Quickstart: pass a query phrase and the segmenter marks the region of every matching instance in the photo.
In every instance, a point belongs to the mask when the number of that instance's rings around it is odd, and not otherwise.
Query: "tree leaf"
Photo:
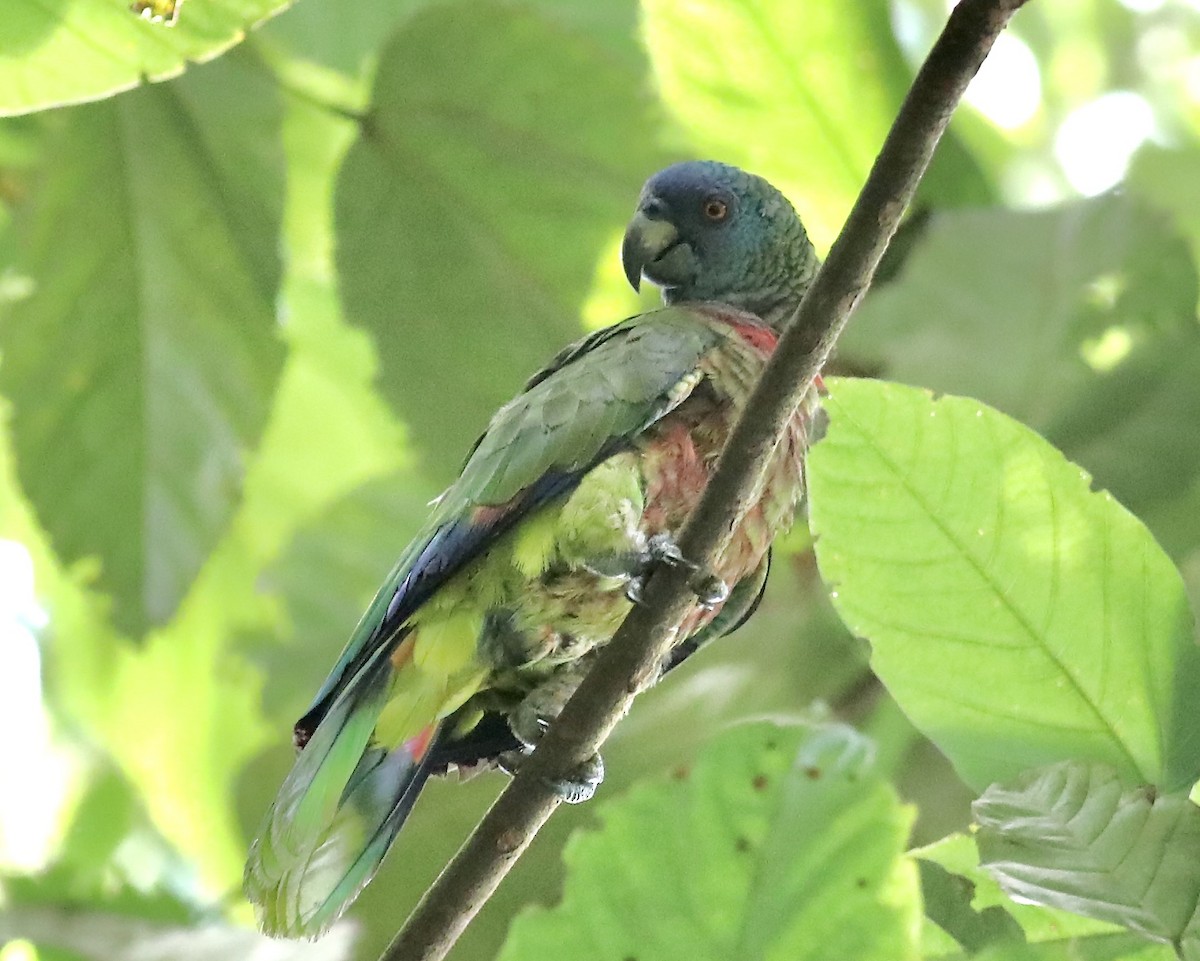
[[[1030,430],[977,402],[876,381],[833,380],[827,405],[831,426],[809,457],[810,513],[820,568],[846,625],[873,643],[872,665],[910,718],[948,755],[963,778],[978,789],[1033,766],[1073,757],[1108,762],[1129,777],[1173,789],[1192,782],[1200,770],[1200,735],[1194,723],[1194,706],[1200,696],[1200,663],[1181,576],[1142,525],[1107,493],[1090,491],[1086,475]]]
[[[1131,788],[1107,765],[1064,762],[1023,774],[1012,786],[992,785],[974,805],[981,862],[1011,896],[1119,924],[1176,947],[1182,959],[1200,959],[1200,921],[1197,916],[1200,893],[1200,810],[1183,794],[1159,795],[1144,787]]]
[[[630,213],[642,181],[660,162],[649,99],[641,95],[637,72],[549,17],[491,2],[437,6],[405,23],[383,52],[369,119],[342,166],[336,198],[337,262],[348,319],[369,329],[380,348],[381,389],[411,426],[412,438],[441,479],[449,479],[492,412],[559,349],[581,333],[577,314],[591,284],[597,256]]]
[[[967,879],[951,873],[935,862],[923,860],[918,862],[921,880],[922,898],[927,917],[945,931],[970,954],[975,954],[990,944],[1009,942],[1025,943],[1025,934],[1010,913],[997,905],[977,911],[971,904],[975,886]]]
[[[336,71],[346,78],[362,78],[373,70],[382,45],[400,24],[439,0],[384,0],[371,4],[351,4],[294,3],[256,33],[256,39],[281,44],[294,59],[308,64],[317,63]],[[645,53],[635,39],[639,7],[637,0],[614,0],[601,4],[580,0],[531,0],[523,5],[584,33],[593,41],[600,41],[608,53],[627,61],[640,69],[645,69]]]
[[[1109,961],[1136,957],[1142,961],[1168,961],[1174,957],[1170,950],[1156,945],[1109,922],[1087,918],[1052,907],[1014,901],[1005,894],[991,874],[979,865],[979,856],[974,837],[956,833],[926,847],[911,852],[921,866],[927,916],[945,929],[927,922],[922,944],[925,961],[961,961],[969,956],[1005,961]],[[929,864],[944,870],[963,900],[954,909],[972,911],[984,926],[982,930],[1011,931],[1010,924],[1018,925],[1022,935],[1018,942],[1004,937],[987,940],[985,948],[973,954],[948,939],[943,931],[952,931],[961,940],[964,932],[956,926],[956,919],[931,902],[929,885],[925,883]]]
[[[229,518],[238,499],[245,459],[264,426],[284,353],[275,331],[274,303],[281,274],[277,251],[283,186],[276,95],[262,73],[246,57],[230,57],[171,84],[141,89],[110,103],[76,108],[50,154],[45,178],[18,214],[19,270],[32,281],[33,295],[9,304],[0,327],[0,388],[13,403],[12,428],[20,480],[60,556],[67,562],[97,554],[104,565],[100,583],[116,596],[115,616],[122,629],[135,634],[170,617]]]
[[[1164,217],[1123,196],[1108,196],[1035,212],[980,210],[940,213],[933,217],[896,281],[869,296],[840,347],[844,359],[895,380],[980,399],[1038,430],[1139,516],[1182,495],[1200,473],[1200,446],[1189,442],[1200,414],[1200,328],[1196,321],[1197,279],[1187,245],[1171,230]]]
[[[887,0],[847,3],[830,0],[812,0],[801,5],[784,0],[745,0],[734,5],[720,0],[648,0],[643,4],[645,40],[663,99],[699,151],[763,174],[794,200],[819,250],[828,246],[840,229],[880,147],[912,77],[891,34]],[[991,191],[975,164],[951,135],[929,175],[942,204],[965,199],[985,204]]]
[[[917,882],[913,865],[901,855],[911,818],[882,777],[872,770],[867,743],[847,728],[785,727],[762,723],[732,729],[712,744],[684,779],[641,788],[601,809],[602,830],[576,835],[566,851],[569,873],[561,906],[528,912],[514,921],[501,961],[554,957],[605,959],[799,959],[811,958],[900,959],[916,957]]]
[[[185,5],[177,22],[170,28],[144,20],[131,11],[128,0],[6,0],[3,37],[0,41],[0,117],[98,98],[133,87],[146,80],[160,81],[181,73],[188,63],[208,60],[240,41],[254,24],[287,6],[287,0],[201,0]]]

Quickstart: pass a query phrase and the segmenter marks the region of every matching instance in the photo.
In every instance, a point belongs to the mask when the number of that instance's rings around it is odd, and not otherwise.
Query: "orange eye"
[[[714,197],[706,200],[703,208],[705,216],[710,220],[716,222],[724,220],[728,213],[728,208],[726,203],[718,198]]]

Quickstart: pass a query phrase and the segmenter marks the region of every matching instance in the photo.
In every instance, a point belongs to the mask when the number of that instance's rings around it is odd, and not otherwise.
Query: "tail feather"
[[[377,656],[365,664],[329,709],[289,773],[250,851],[244,879],[245,894],[257,906],[261,928],[269,935],[316,938],[334,922],[374,874],[413,805],[430,772],[430,748],[437,736],[433,725],[392,750],[371,743],[372,732],[390,694],[392,671],[388,658]]]
[[[307,914],[306,931],[311,937],[326,930],[343,912],[372,878],[411,811],[430,773],[428,754],[415,755],[410,743],[389,753],[378,750],[382,757],[339,813],[342,824],[332,826],[323,863],[313,862],[304,876],[305,900],[310,906]]]

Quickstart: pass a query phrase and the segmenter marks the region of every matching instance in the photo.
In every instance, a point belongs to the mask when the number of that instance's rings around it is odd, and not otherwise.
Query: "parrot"
[[[790,525],[804,495],[803,458],[816,400],[798,408],[724,549],[708,570],[681,556],[673,540],[702,494],[733,424],[820,263],[792,203],[765,179],[722,162],[678,162],[647,179],[623,237],[620,260],[635,291],[645,279],[660,288],[664,305],[592,333],[563,350],[496,413],[466,458],[459,478],[435,501],[426,524],[401,554],[293,733],[297,756],[250,847],[243,884],[265,934],[317,938],[335,922],[375,874],[429,777],[485,764],[515,771],[637,602],[649,572],[662,563],[688,566],[695,598],[661,670],[664,674],[710,640],[736,628],[753,612],[765,587],[773,535]],[[604,776],[597,755],[554,787],[564,801],[586,801]]]

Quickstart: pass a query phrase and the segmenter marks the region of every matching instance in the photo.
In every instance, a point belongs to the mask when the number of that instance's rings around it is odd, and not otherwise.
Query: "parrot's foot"
[[[712,608],[722,603],[728,598],[730,591],[729,586],[712,572],[685,558],[670,534],[664,532],[652,536],[647,543],[647,549],[639,558],[639,571],[629,577],[625,590],[626,597],[635,604],[643,602],[645,582],[654,565],[661,563],[672,567],[683,568],[692,572],[687,584],[703,607]]]
[[[575,770],[560,778],[543,778],[543,782],[564,802],[572,804],[582,803],[591,799],[604,778],[604,763],[599,753],[593,755]],[[528,755],[526,751],[516,750],[500,755],[497,763],[500,769],[511,776],[515,774]]]
[[[564,802],[572,804],[581,803],[591,799],[604,778],[605,771],[602,757],[597,752],[574,770],[559,778],[543,778],[543,782]],[[498,765],[506,774],[514,775],[533,750],[541,736],[551,723],[546,718],[537,718],[537,732],[531,743],[518,735],[524,747],[499,755]]]
[[[605,772],[603,760],[599,753],[595,753],[566,776],[558,779],[545,778],[544,783],[566,803],[573,804],[582,803],[591,799],[604,778]]]
[[[594,661],[594,655],[585,655],[579,660],[563,666],[528,693],[508,715],[509,728],[523,747],[506,753],[499,758],[501,768],[512,774],[533,750],[576,689]],[[575,769],[555,778],[545,778],[545,782],[565,803],[578,803],[591,799],[604,776],[604,764],[599,754],[594,754]]]

